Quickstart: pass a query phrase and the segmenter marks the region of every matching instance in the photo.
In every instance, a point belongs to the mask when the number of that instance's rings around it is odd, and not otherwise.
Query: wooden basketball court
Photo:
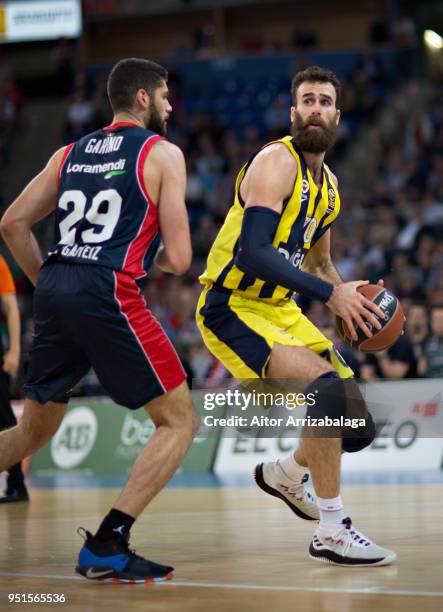
[[[21,609],[38,606],[39,610],[50,608],[47,604],[8,604],[8,593],[56,593],[65,595],[66,603],[57,606],[68,606],[70,610],[106,610],[207,611],[233,612],[247,609],[256,612],[357,610],[438,612],[443,609],[442,561],[443,539],[442,520],[443,490],[441,484],[383,485],[349,486],[344,488],[345,505],[359,530],[398,552],[397,565],[385,567],[343,569],[318,563],[308,557],[307,550],[314,526],[295,517],[282,503],[267,496],[254,487],[240,488],[168,488],[153,503],[133,529],[132,543],[138,552],[154,560],[175,565],[176,580],[156,585],[126,585],[88,582],[73,573],[82,540],[75,532],[81,526],[93,531],[116,497],[117,489],[33,489],[31,504],[18,504],[0,507],[0,608]]]

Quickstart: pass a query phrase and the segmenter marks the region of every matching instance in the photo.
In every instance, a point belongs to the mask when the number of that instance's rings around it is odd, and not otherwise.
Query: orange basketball
[[[367,325],[373,333],[372,337],[368,338],[360,327],[355,327],[358,337],[357,341],[352,340],[348,327],[340,317],[336,316],[336,323],[338,332],[348,345],[357,350],[370,353],[385,350],[395,343],[402,333],[404,322],[404,314],[402,306],[396,296],[382,286],[369,284],[359,287],[358,291],[364,295],[381,309],[384,313],[384,320],[381,321],[382,325],[380,330],[373,329],[372,324],[367,321]]]

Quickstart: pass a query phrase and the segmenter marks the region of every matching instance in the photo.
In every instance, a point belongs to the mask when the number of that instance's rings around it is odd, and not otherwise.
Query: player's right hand
[[[368,338],[372,337],[372,333],[365,323],[366,321],[372,324],[377,330],[381,329],[381,324],[378,318],[382,319],[384,316],[379,307],[363,295],[357,291],[357,288],[363,285],[369,284],[369,281],[359,281],[346,282],[335,286],[330,298],[326,304],[334,314],[339,316],[346,324],[353,340],[357,340],[356,326],[362,329],[365,334]]]

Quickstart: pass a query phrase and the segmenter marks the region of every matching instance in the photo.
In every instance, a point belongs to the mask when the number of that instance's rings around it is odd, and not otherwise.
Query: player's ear
[[[295,110],[296,110],[294,106],[291,106],[290,109],[290,118],[291,124],[294,123],[295,115]]]
[[[336,115],[336,125],[338,125],[340,120],[341,115],[341,111],[338,109],[337,108]]]
[[[136,104],[144,110],[149,107],[150,100],[149,95],[145,89],[142,88],[137,91],[136,96]]]

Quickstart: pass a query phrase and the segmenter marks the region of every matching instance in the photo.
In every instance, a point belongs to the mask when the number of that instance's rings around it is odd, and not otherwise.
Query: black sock
[[[24,476],[21,467],[21,463],[17,463],[17,464],[13,466],[8,469],[7,484],[7,489],[19,489],[24,488]]]
[[[128,534],[135,520],[134,518],[127,514],[116,509],[112,508],[110,512],[106,516],[102,522],[95,536],[98,539],[105,541],[119,538]]]

